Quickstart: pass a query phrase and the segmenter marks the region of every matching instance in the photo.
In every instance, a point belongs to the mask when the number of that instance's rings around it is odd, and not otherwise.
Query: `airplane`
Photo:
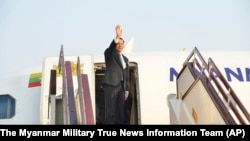
[[[159,125],[182,124],[250,124],[249,113],[250,109],[249,94],[250,72],[249,51],[199,51],[196,46],[191,52],[184,49],[179,51],[157,52],[133,52],[132,48],[134,40],[132,37],[126,45],[124,54],[129,58],[130,74],[130,94],[126,104],[126,117],[128,125]],[[8,74],[0,81],[0,124],[40,124],[44,125],[65,124],[103,124],[105,105],[103,97],[102,80],[105,71],[104,54],[92,55],[86,54],[68,55],[62,44],[58,56],[45,56],[43,62],[39,62],[39,67],[35,67],[24,71],[24,73]]]

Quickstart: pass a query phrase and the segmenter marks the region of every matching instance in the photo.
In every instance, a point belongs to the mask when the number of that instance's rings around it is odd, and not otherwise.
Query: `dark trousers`
[[[125,124],[124,105],[125,102],[124,97],[124,92],[122,88],[122,85],[120,85],[116,87],[108,85],[104,85],[104,89],[105,105],[105,124]]]

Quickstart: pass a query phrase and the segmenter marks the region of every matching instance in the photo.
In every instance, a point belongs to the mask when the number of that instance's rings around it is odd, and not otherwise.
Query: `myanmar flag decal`
[[[41,86],[41,82],[42,74],[41,72],[37,72],[39,73],[34,73],[30,74],[28,87],[31,88],[32,87],[36,87]]]

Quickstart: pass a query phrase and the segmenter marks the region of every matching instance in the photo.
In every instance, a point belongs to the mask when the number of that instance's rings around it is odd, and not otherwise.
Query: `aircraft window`
[[[9,95],[7,94],[3,94],[5,95],[0,95],[0,108],[1,106],[0,115],[0,119],[4,119],[11,118],[14,116],[15,112],[15,99]]]

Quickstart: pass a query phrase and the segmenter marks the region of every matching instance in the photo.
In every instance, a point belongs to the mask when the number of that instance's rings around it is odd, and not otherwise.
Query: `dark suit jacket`
[[[108,48],[105,50],[104,54],[106,66],[105,77],[104,75],[103,83],[108,85],[115,86],[119,86],[117,85],[121,84],[121,80],[123,77],[124,83],[124,85],[125,91],[129,91],[129,70],[128,59],[127,57],[123,55],[124,60],[126,64],[126,68],[124,70],[123,68],[120,60],[120,56],[119,53],[116,52],[116,44],[114,40],[113,40]]]

